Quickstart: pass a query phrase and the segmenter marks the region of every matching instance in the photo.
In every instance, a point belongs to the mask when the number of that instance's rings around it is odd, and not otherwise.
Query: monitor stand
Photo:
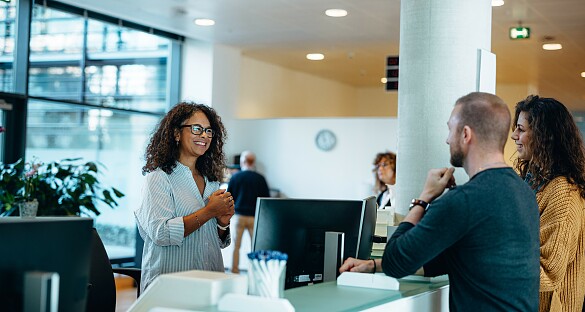
[[[324,260],[324,270],[323,281],[326,282],[331,281],[335,281],[338,275],[339,269],[343,262],[344,246],[344,233],[340,232],[325,232]]]

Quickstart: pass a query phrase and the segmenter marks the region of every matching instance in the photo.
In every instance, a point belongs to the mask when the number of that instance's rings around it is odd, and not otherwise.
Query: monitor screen
[[[58,307],[60,312],[71,311],[85,311],[86,305],[86,299],[89,277],[90,259],[93,219],[77,217],[40,217],[32,218],[6,217],[0,219],[0,270],[0,311],[23,311],[25,295],[24,289],[24,273],[33,271],[54,272],[59,273],[59,288]],[[34,300],[37,298],[27,298],[27,300]]]
[[[253,240],[252,247],[253,251],[264,250],[276,250],[288,254],[285,284],[286,289],[322,282],[324,269],[324,252],[325,232],[344,232],[343,258],[352,257],[366,259],[370,257],[376,218],[376,204],[374,196],[361,200],[290,199],[270,198],[259,198],[257,202]]]

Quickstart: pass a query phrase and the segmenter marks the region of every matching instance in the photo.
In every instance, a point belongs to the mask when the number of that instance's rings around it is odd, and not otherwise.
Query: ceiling
[[[61,0],[67,3],[193,38],[240,48],[243,54],[249,57],[356,86],[380,86],[380,79],[384,74],[385,58],[389,55],[399,55],[399,31],[400,1],[396,0],[184,0]],[[535,86],[541,95],[558,98],[572,110],[585,111],[585,79],[579,75],[585,71],[585,0],[506,0],[505,6],[493,7],[492,50],[497,56],[497,83],[530,85]],[[509,40],[508,29],[520,23],[531,28],[531,38],[526,40]],[[545,37],[553,37],[563,45],[563,49],[558,51],[545,51],[541,47]],[[324,15],[324,11],[330,8],[344,8],[350,13],[345,18],[332,18]],[[191,21],[201,17],[214,19],[217,25],[210,27],[197,26]],[[312,52],[325,53],[326,59],[319,62],[306,60],[305,55]]]

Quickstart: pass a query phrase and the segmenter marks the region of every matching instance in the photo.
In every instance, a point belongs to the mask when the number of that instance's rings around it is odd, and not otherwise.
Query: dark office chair
[[[140,296],[140,283],[141,273],[140,269],[132,268],[112,268],[105,248],[98,234],[94,227],[92,235],[92,241],[91,256],[90,271],[86,309],[87,312],[104,312],[115,311],[116,301],[116,290],[114,277],[114,273],[124,274],[133,278],[138,286],[137,291],[137,296]]]

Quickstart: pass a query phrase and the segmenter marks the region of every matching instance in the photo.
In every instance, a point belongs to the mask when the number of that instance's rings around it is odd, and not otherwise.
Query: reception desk
[[[285,290],[284,296],[297,311],[401,311],[424,312],[449,311],[448,302],[449,286],[447,277],[433,281],[416,281],[399,279],[399,290],[386,290],[338,285],[336,281],[328,282]],[[176,312],[178,308],[182,311],[205,311],[212,312],[221,311],[216,300],[222,296],[218,291],[210,300],[197,300],[193,294],[202,295],[200,289],[217,289],[222,288],[197,285],[202,279],[192,282],[178,276],[174,285],[170,275],[183,275],[192,273],[184,272],[167,275],[168,282],[155,293],[156,288],[148,289],[131,308],[131,312],[148,312],[152,307],[157,307],[157,312]],[[260,306],[243,298],[231,298],[227,301],[238,311],[275,311],[275,307]],[[206,281],[210,283],[223,281],[228,283],[223,288],[234,288],[229,280],[233,279],[234,284],[244,282],[244,286],[236,294],[244,294],[247,280],[233,275],[223,275],[217,278]],[[207,274],[221,274],[213,272],[203,272]]]
[[[336,282],[330,282],[286,290],[285,298],[289,300],[294,307],[296,311],[387,311],[391,309],[398,309],[395,311],[448,311],[448,292],[449,288],[448,281],[432,282],[419,282],[400,280],[400,290],[383,290],[344,286],[338,286]]]

